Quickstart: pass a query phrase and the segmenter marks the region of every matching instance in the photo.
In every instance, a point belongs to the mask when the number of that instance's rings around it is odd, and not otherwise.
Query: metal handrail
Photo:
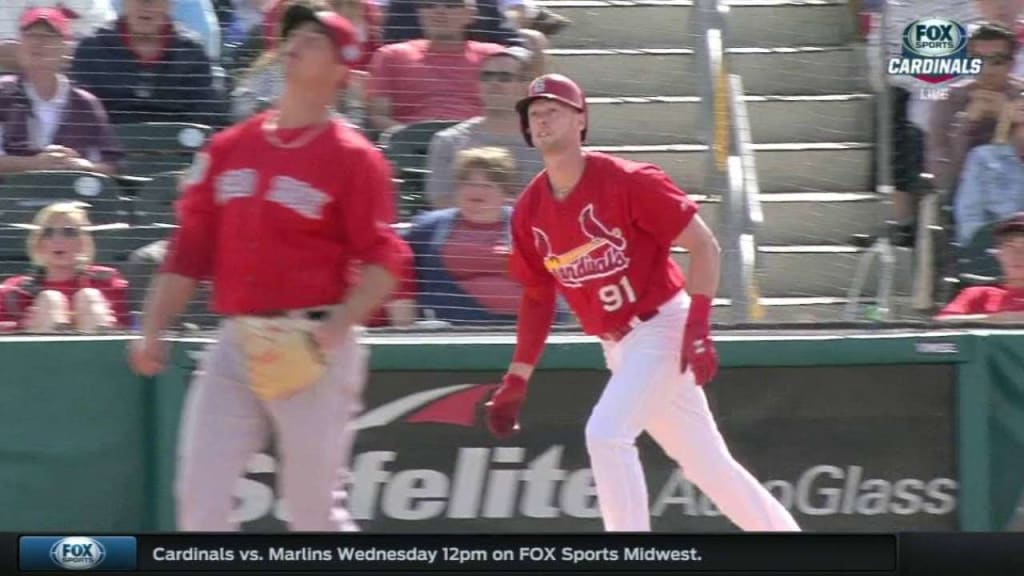
[[[763,221],[757,176],[741,77],[729,73],[727,46],[728,42],[727,27],[729,10],[726,2],[718,0],[696,0],[691,21],[693,33],[698,39],[696,52],[701,90],[701,121],[704,139],[708,146],[704,176],[704,190],[719,197],[722,206],[718,236],[723,252],[723,280],[732,302],[730,309],[733,323],[747,322],[759,316],[759,297],[756,279],[757,230]]]

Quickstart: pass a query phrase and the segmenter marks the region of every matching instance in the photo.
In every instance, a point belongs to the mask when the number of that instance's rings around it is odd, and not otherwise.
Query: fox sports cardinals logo
[[[536,245],[545,267],[559,282],[568,287],[580,287],[584,282],[613,275],[626,269],[630,263],[626,251],[627,243],[620,229],[610,229],[595,216],[593,205],[589,204],[580,212],[579,223],[584,234],[590,239],[585,243],[560,254],[555,253],[549,237],[543,230],[533,227]]]
[[[56,565],[69,570],[88,570],[97,566],[102,562],[106,555],[106,550],[100,542],[88,537],[68,537],[58,541],[50,548],[50,557]]]
[[[970,58],[967,53],[968,35],[964,26],[953,20],[938,18],[923,18],[913,22],[905,28],[902,37],[902,56],[890,59],[888,63],[888,74],[893,75],[910,76],[932,84],[942,83],[963,75],[975,75],[981,72],[983,60],[978,58]]]

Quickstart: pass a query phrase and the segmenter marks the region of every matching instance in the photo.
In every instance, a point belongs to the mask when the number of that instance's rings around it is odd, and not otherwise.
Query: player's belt
[[[332,310],[328,307],[320,308],[298,309],[292,310],[274,310],[243,314],[242,316],[249,316],[263,318],[281,318],[288,317],[299,318],[318,322],[326,319]]]
[[[603,340],[614,342],[618,342],[625,338],[632,330],[641,324],[657,316],[659,312],[657,309],[652,311],[638,314],[630,319],[629,321],[619,328],[605,333],[599,336]]]

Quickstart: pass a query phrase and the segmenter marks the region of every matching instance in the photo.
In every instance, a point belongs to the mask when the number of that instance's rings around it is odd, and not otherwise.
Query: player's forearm
[[[519,375],[528,380],[541,356],[555,316],[556,308],[556,295],[553,286],[526,288],[521,299],[517,325],[517,335],[515,352],[508,373]]]
[[[184,312],[195,293],[198,281],[193,278],[172,273],[159,273],[154,278],[149,290],[143,310],[142,331],[144,336],[158,338],[167,327]]]
[[[720,277],[720,265],[721,249],[713,233],[704,221],[699,216],[695,216],[675,241],[674,245],[682,247],[689,252],[689,269],[687,275],[687,290],[692,295],[704,295],[713,299],[717,293]]]
[[[369,318],[371,314],[384,304],[396,288],[398,283],[397,279],[387,268],[376,265],[366,265],[361,270],[358,283],[353,287],[338,313],[341,317],[337,320],[343,325],[350,326],[362,324]]]
[[[688,291],[691,295],[704,295],[713,299],[718,291],[720,268],[720,247],[712,237],[710,242],[700,244],[691,248],[689,270],[687,275]]]

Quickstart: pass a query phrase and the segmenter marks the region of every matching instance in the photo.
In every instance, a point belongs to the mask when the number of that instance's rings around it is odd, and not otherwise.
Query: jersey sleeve
[[[369,150],[360,163],[351,182],[354,187],[346,192],[346,197],[351,199],[342,210],[344,239],[352,258],[364,264],[378,265],[388,270],[396,279],[401,280],[405,269],[411,265],[411,251],[405,241],[401,239],[391,226],[395,219],[394,196],[390,167],[382,154],[375,150]]]
[[[527,215],[528,205],[521,203],[514,208],[511,224],[511,252],[509,262],[509,271],[511,276],[525,287],[543,287],[553,285],[554,279],[543,265],[543,258],[537,251],[533,228],[527,224]]]
[[[631,218],[637,227],[649,233],[662,243],[670,243],[679,236],[698,212],[697,204],[684,192],[680,189],[662,169],[652,165],[645,165],[629,175],[631,181],[627,187],[628,193],[628,202]]]
[[[213,275],[217,235],[217,209],[214,186],[218,168],[218,153],[215,140],[208,148],[196,154],[192,165],[183,181],[181,198],[176,204],[176,211],[178,228],[169,241],[167,254],[160,272],[172,273],[201,280]]]
[[[974,315],[986,313],[986,303],[989,293],[987,287],[972,287],[963,291],[951,302],[939,312],[938,317],[943,317],[963,315]]]

